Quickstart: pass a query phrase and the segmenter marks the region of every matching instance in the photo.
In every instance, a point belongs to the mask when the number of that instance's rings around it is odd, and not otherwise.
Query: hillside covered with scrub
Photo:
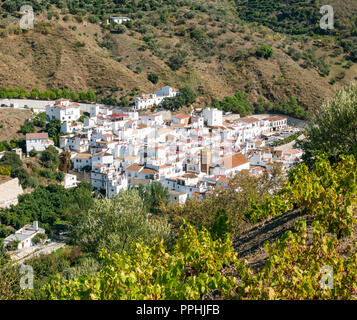
[[[237,93],[247,94],[250,104],[262,102],[277,103],[294,98],[302,108],[311,110],[320,105],[325,98],[333,96],[334,91],[354,79],[357,71],[357,53],[355,15],[356,9],[354,1],[342,0],[333,2],[336,8],[336,26],[335,30],[323,31],[317,27],[321,15],[318,10],[324,3],[319,1],[286,1],[245,1],[191,0],[169,1],[158,0],[98,1],[20,1],[8,0],[0,2],[0,86],[10,89],[19,88],[30,92],[35,88],[43,91],[58,88],[80,93],[92,90],[101,102],[126,106],[139,94],[151,92],[165,84],[180,89],[188,87],[195,92],[194,106],[203,106]],[[24,3],[33,5],[35,17],[35,28],[28,31],[19,29],[19,8]],[[106,24],[106,19],[111,16],[129,16],[131,21],[122,25]]]

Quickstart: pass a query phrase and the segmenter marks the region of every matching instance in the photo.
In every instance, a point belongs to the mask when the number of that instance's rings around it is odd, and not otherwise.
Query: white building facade
[[[79,119],[80,115],[80,105],[76,103],[74,103],[69,100],[63,99],[59,99],[53,104],[46,106],[46,114],[47,120],[57,119],[61,121],[61,123],[66,122],[71,122],[76,121]]]

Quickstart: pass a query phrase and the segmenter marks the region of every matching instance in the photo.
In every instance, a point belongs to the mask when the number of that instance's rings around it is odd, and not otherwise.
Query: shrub
[[[148,76],[148,80],[154,84],[157,84],[159,79],[158,75],[154,73],[150,73]]]
[[[0,175],[2,175],[11,176],[11,169],[10,167],[6,167],[0,166]]]
[[[88,17],[88,21],[93,24],[97,24],[99,22],[99,18],[98,17],[93,15],[89,15]]]
[[[105,265],[97,274],[90,276],[83,276],[70,281],[55,280],[46,288],[51,299],[102,299],[106,300],[117,299],[131,300],[130,299],[168,300],[177,299],[181,300],[192,299],[200,299],[213,290],[218,290],[223,297],[230,297],[231,292],[236,285],[236,279],[232,276],[221,272],[227,265],[238,264],[235,252],[229,239],[224,242],[220,240],[212,241],[209,232],[205,229],[197,233],[192,226],[186,225],[180,229],[179,240],[172,252],[167,251],[162,242],[155,240],[148,245],[140,241],[132,245],[131,254],[126,252],[110,254],[104,250],[100,255]]]
[[[256,56],[260,58],[262,57],[266,59],[268,59],[273,56],[273,49],[269,46],[265,44],[264,43],[261,47],[256,50]]]
[[[167,63],[170,68],[174,71],[176,71],[180,69],[184,64],[186,61],[186,57],[188,56],[188,52],[183,50],[180,50],[176,52],[170,57],[168,62]]]

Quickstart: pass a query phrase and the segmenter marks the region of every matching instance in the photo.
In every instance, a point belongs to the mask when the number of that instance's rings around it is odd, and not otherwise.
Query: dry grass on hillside
[[[0,141],[5,141],[3,140],[9,141],[14,138],[24,138],[24,135],[18,132],[23,124],[24,124],[25,120],[29,119],[31,115],[31,111],[27,110],[23,110],[8,108],[0,107],[0,124],[3,128],[0,128]]]

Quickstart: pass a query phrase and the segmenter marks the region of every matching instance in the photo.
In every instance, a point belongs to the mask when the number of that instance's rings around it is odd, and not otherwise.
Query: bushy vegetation
[[[73,209],[79,214],[83,210],[88,210],[92,204],[92,187],[86,183],[80,183],[77,188],[66,189],[62,186],[57,184],[52,184],[46,187],[42,186],[37,187],[32,193],[26,194],[19,196],[19,204],[8,209],[4,209],[0,210],[0,220],[1,224],[15,228],[16,230],[33,221],[39,221],[39,225],[44,228],[49,233],[57,228],[62,228],[67,226],[69,217]]]
[[[295,208],[303,208],[303,212],[312,215],[316,221],[327,230],[332,233],[336,234],[338,238],[350,236],[356,223],[355,212],[355,204],[354,195],[357,189],[357,180],[356,176],[357,168],[357,164],[354,157],[351,155],[332,165],[326,157],[317,157],[311,171],[306,164],[301,164],[296,168],[291,169],[288,182],[274,197],[268,197],[264,203],[257,204],[252,200],[251,207],[247,212],[246,216],[249,220],[255,223],[264,219],[282,214]]]
[[[174,248],[170,253],[161,241],[154,240],[149,246],[140,241],[133,244],[130,254],[126,252],[110,254],[104,251],[99,254],[105,265],[100,272],[92,276],[83,276],[64,283],[60,280],[55,281],[48,287],[49,299],[101,299],[105,300],[136,299],[198,299],[218,288],[223,296],[229,297],[231,289],[235,285],[235,280],[232,276],[221,273],[225,267],[236,261],[236,259],[231,240],[222,241],[221,239],[212,242],[209,232],[205,230],[198,232],[191,226],[187,225],[181,228],[179,239]]]
[[[0,144],[0,152],[5,151],[11,151],[16,148],[21,148],[23,152],[26,152],[26,140],[24,139],[20,139],[14,138],[9,141],[11,142],[5,141],[1,141]]]
[[[111,253],[116,252],[128,251],[132,244],[140,239],[146,243],[157,237],[168,240],[170,235],[170,228],[165,219],[157,217],[149,217],[146,205],[135,190],[129,190],[122,193],[111,200],[105,199],[95,201],[92,208],[87,212],[81,215],[76,213],[72,217],[72,226],[70,234],[73,242],[81,247],[87,252],[97,253],[101,250],[104,249]]]
[[[154,182],[146,187],[144,185],[140,185],[138,190],[139,196],[143,199],[146,210],[148,213],[157,214],[161,213],[160,207],[168,205],[169,194],[168,193],[168,189],[163,186],[160,182]]]
[[[273,245],[266,244],[268,258],[262,270],[254,274],[244,261],[238,260],[230,239],[213,241],[207,230],[197,231],[189,225],[181,226],[179,239],[173,251],[168,251],[160,241],[155,241],[149,246],[137,241],[131,254],[124,252],[120,254],[109,254],[104,251],[99,254],[105,266],[96,275],[84,275],[72,280],[64,281],[59,278],[45,288],[50,299],[115,300],[123,299],[166,300],[178,299],[183,300],[195,300],[211,297],[214,291],[216,297],[230,299],[262,299],[266,300],[283,299],[352,299],[357,281],[357,255],[355,246],[349,249],[347,257],[342,256],[338,250],[339,241],[335,238],[327,236],[324,229],[316,222],[313,227],[313,244],[307,244],[307,230],[305,221],[299,221],[296,226],[296,235],[289,230]],[[321,284],[325,275],[322,271],[324,266],[330,266],[334,272],[332,288],[324,288]]]
[[[4,155],[0,161],[0,165],[2,168],[6,168],[11,171],[11,177],[14,178],[18,178],[20,183],[23,188],[31,187],[32,185],[30,177],[28,173],[24,167],[22,162],[19,156],[13,151],[6,151]]]
[[[306,134],[308,138],[302,145],[304,152],[304,159],[307,163],[311,164],[318,155],[324,154],[328,155],[329,159],[334,162],[339,161],[339,156],[352,154],[357,155],[357,88],[355,83],[351,83],[349,86],[337,92],[334,98],[318,107],[314,113],[309,129]]]
[[[59,146],[59,139],[61,132],[61,121],[58,119],[53,119],[46,123],[46,127],[43,130],[48,133],[49,138],[53,140],[56,146]]]
[[[297,139],[301,134],[301,132],[297,132],[289,136],[283,140],[274,142],[272,145],[273,147],[286,144],[291,142],[297,140]]]
[[[282,187],[285,179],[282,174],[282,169],[280,165],[272,166],[271,175],[266,174],[259,178],[251,175],[246,172],[239,172],[228,184],[227,188],[217,187],[210,196],[206,197],[200,201],[194,198],[188,199],[185,204],[175,204],[171,206],[162,206],[161,209],[164,215],[168,218],[169,222],[177,228],[185,221],[186,221],[198,229],[204,227],[208,230],[216,230],[222,218],[224,221],[227,216],[227,226],[222,228],[232,229],[231,233],[236,234],[247,225],[245,215],[246,211],[250,208],[251,202],[260,203],[264,201],[266,196]]]
[[[307,224],[305,220],[301,220],[295,225],[296,233],[288,231],[277,241],[273,244],[266,244],[265,248],[268,254],[268,258],[262,270],[254,275],[251,270],[237,267],[241,282],[234,297],[238,299],[261,300],[326,300],[353,299],[357,282],[357,274],[356,270],[357,256],[355,245],[348,247],[344,256],[338,249],[340,243],[336,237],[328,236],[319,223],[313,223],[313,231],[312,242],[308,240]],[[328,270],[333,270],[333,274],[329,277]]]
[[[240,92],[238,92],[232,97],[226,97],[221,101],[215,100],[211,103],[213,107],[226,112],[231,112],[240,114],[243,118],[245,116],[253,113],[253,107],[248,100],[248,95],[244,93]]]
[[[288,0],[262,0],[258,1],[234,0],[239,10],[239,16],[246,21],[259,23],[281,33],[287,33],[295,35],[303,35],[307,34],[312,35],[317,34],[322,35],[327,34],[327,31],[320,28],[319,23],[322,16],[320,13],[320,8],[323,4],[318,1]],[[328,30],[331,34],[347,37],[355,34],[357,25],[353,18],[352,13],[347,11],[339,15],[335,15],[335,30]]]
[[[189,87],[184,87],[179,90],[179,94],[177,96],[170,98],[165,98],[161,106],[165,109],[169,110],[174,111],[182,107],[187,106],[195,102],[197,95],[195,91],[191,88]]]
[[[13,99],[17,98],[22,99],[34,99],[49,100],[53,100],[63,98],[78,102],[78,101],[83,102],[96,102],[97,98],[95,94],[92,90],[88,90],[87,92],[83,92],[77,93],[73,91],[66,89],[62,89],[56,88],[52,90],[39,91],[37,88],[34,88],[29,92],[23,89],[18,89],[0,88],[0,98],[5,99]]]
[[[264,58],[267,59],[271,58],[273,55],[273,49],[269,46],[265,44],[264,44],[256,50],[256,56],[260,58]]]
[[[301,107],[295,97],[292,97],[288,99],[283,99],[273,104],[261,97],[259,98],[257,103],[253,105],[249,102],[247,93],[237,92],[234,96],[230,97],[230,96],[225,97],[221,102],[216,99],[212,100],[211,106],[225,112],[230,112],[240,114],[241,118],[254,113],[258,114],[265,113],[276,113],[288,115],[300,119],[304,119],[306,120],[310,118],[309,112]]]

